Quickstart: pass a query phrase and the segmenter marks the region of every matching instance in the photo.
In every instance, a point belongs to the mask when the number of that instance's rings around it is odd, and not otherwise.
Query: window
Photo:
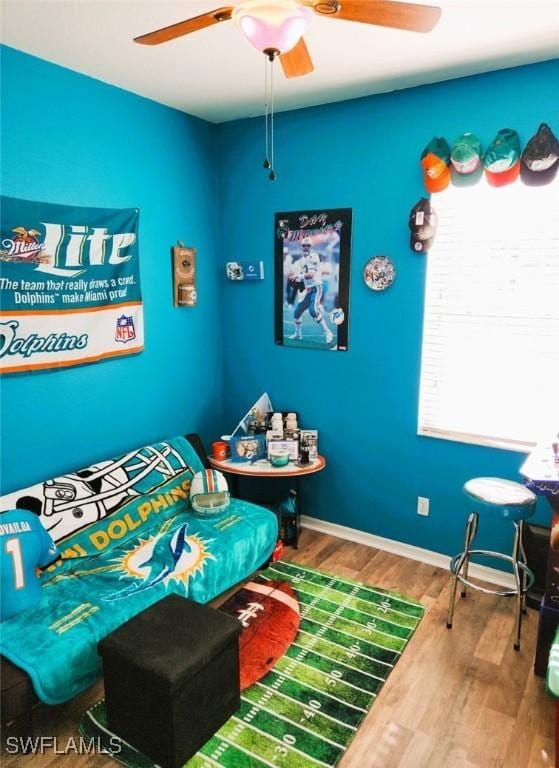
[[[464,188],[451,187],[431,198],[439,220],[436,239],[427,257],[427,269],[419,403],[418,434],[521,451],[529,450],[536,442],[559,429],[559,174],[549,186],[527,187],[519,180],[507,187],[493,188],[483,178],[475,186]]]

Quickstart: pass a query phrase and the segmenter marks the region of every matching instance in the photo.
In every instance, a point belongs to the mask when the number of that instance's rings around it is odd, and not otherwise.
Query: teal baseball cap
[[[518,133],[514,129],[504,128],[499,131],[486,150],[484,157],[484,166],[487,182],[493,186],[503,186],[516,180],[520,173],[521,144]]]
[[[481,142],[473,133],[467,132],[458,137],[454,142],[451,153],[451,159],[452,165],[457,173],[465,175],[472,173],[478,169],[482,163],[482,153]]]

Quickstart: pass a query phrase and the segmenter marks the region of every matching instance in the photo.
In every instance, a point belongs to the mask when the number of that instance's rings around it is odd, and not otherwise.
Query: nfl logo
[[[136,338],[133,316],[127,316],[123,315],[118,318],[116,323],[115,338],[116,341],[125,343]]]

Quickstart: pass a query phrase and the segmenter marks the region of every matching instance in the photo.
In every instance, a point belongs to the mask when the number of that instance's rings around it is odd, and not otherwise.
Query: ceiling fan
[[[226,6],[137,37],[134,42],[149,45],[157,45],[216,24],[233,19],[252,45],[273,60],[278,55],[286,78],[307,75],[315,69],[303,37],[313,13],[319,16],[418,32],[430,32],[440,19],[441,11],[439,7],[389,0],[245,0],[236,6]]]

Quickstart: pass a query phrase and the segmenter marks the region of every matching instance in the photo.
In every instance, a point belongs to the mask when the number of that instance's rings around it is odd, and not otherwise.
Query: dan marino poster
[[[139,352],[143,349],[143,321],[139,269],[138,227],[139,213],[137,209],[118,210],[67,206],[2,197],[0,223],[0,373],[5,374],[78,365]]]
[[[278,213],[275,217],[275,342],[287,346],[344,351],[348,350],[349,292],[351,232],[352,209],[332,209],[302,212]]]

